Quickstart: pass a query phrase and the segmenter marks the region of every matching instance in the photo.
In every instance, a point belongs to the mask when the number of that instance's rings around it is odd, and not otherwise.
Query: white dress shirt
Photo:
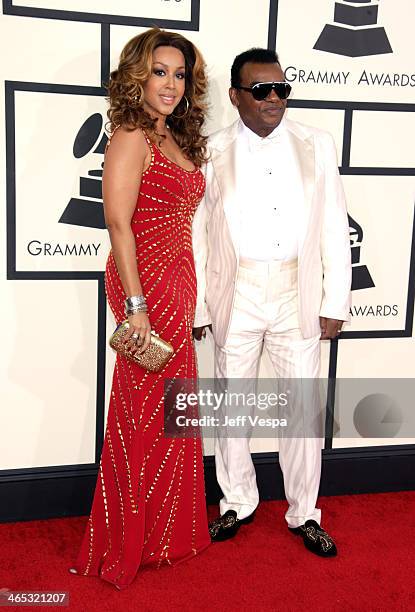
[[[241,122],[236,144],[236,181],[237,197],[241,207],[240,244],[240,256],[259,261],[288,260],[295,259],[298,254],[298,238],[297,223],[299,211],[299,199],[304,197],[300,172],[285,124],[284,118],[271,134],[263,138],[257,135]]]

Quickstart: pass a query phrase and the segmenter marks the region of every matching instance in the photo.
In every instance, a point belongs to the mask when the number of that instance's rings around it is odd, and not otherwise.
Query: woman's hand
[[[139,354],[143,353],[148,347],[150,343],[150,339],[151,325],[147,314],[143,312],[140,312],[133,315],[128,316],[129,328],[125,336],[124,342],[129,343],[129,348],[131,348],[135,345]]]

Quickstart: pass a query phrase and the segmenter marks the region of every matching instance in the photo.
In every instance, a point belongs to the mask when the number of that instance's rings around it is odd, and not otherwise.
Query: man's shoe
[[[331,537],[320,527],[316,521],[312,520],[307,520],[303,526],[295,528],[288,528],[293,534],[302,536],[305,547],[310,551],[322,557],[333,557],[337,555],[337,549],[335,544]]]
[[[224,541],[234,537],[238,531],[241,525],[251,523],[254,518],[255,512],[243,519],[238,520],[236,511],[232,510],[228,510],[225,514],[216,519],[211,523],[209,525],[209,533],[213,542]]]

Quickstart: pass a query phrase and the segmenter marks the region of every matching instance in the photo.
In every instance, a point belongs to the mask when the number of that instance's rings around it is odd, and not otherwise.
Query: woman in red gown
[[[117,354],[103,449],[92,508],[79,555],[72,573],[98,576],[122,589],[132,582],[140,566],[178,563],[202,551],[210,542],[207,524],[201,442],[200,437],[166,438],[163,429],[164,380],[179,378],[196,379],[197,373],[192,334],[196,295],[196,285],[191,236],[192,218],[206,187],[200,167],[205,160],[205,139],[200,132],[204,117],[203,99],[206,87],[203,59],[192,43],[178,34],[152,29],[132,39],[123,50],[118,69],[111,73],[109,88],[110,108],[108,112],[112,135],[106,154],[103,184],[105,218],[112,244],[105,275],[108,301],[117,324],[126,318],[125,307],[129,313],[128,343],[136,343],[140,352],[148,348],[151,328],[174,346],[174,355],[161,372],[152,373]]]

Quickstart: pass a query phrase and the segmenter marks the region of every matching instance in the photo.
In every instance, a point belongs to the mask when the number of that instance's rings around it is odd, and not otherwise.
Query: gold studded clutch
[[[129,327],[128,320],[125,320],[118,326],[110,338],[109,343],[114,350],[128,359],[136,363],[147,370],[154,372],[158,372],[165,366],[172,356],[174,352],[173,346],[169,343],[161,338],[152,331],[151,336],[150,344],[146,350],[141,354],[137,351],[132,350],[126,346],[123,339]]]

